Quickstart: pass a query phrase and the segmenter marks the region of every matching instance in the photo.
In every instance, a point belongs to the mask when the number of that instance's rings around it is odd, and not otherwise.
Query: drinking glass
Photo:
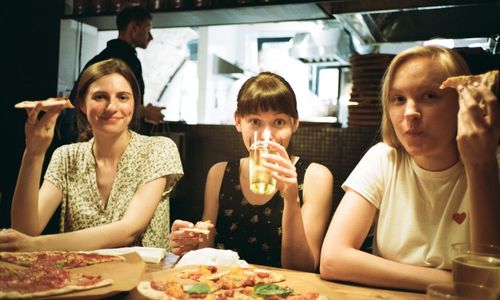
[[[272,176],[270,171],[262,164],[266,161],[260,156],[264,153],[275,153],[269,147],[266,140],[254,140],[250,148],[249,179],[250,177],[250,189],[253,193],[263,195],[269,195],[274,193],[276,189],[276,180]]]
[[[439,300],[443,299],[454,300],[495,300],[497,296],[495,290],[484,286],[461,282],[457,282],[453,283],[435,283],[428,286],[426,293],[428,299],[433,300]]]
[[[500,246],[482,244],[458,243],[452,245],[452,264],[453,278],[454,282],[464,282],[472,284],[481,285],[494,289],[500,296]]]

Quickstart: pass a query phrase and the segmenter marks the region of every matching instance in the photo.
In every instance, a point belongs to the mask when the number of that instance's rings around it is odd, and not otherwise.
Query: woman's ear
[[[294,134],[297,130],[299,126],[299,119],[297,119],[293,118],[292,121],[292,131]]]
[[[85,116],[86,114],[86,108],[85,101],[80,101],[77,106],[77,109],[81,111]]]
[[[235,126],[238,132],[239,132],[243,131],[241,129],[241,116],[235,112],[234,114]]]

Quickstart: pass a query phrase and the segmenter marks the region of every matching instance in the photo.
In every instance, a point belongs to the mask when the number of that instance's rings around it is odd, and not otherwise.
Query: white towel
[[[193,250],[186,253],[177,263],[175,267],[178,267],[192,265],[204,265],[227,266],[233,266],[248,267],[248,262],[239,259],[239,255],[235,252],[231,250],[226,250],[210,248],[202,248],[204,249]]]

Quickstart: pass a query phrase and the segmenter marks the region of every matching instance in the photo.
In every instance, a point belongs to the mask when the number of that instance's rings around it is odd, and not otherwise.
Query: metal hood
[[[350,38],[349,34],[340,23],[332,23],[317,32],[305,32],[297,33],[292,39],[292,45],[289,50],[289,55],[302,61],[308,63],[323,63],[323,62],[343,64],[348,64],[350,54],[351,56]]]
[[[352,26],[345,26],[352,35],[353,39],[357,39],[367,44],[394,43],[418,41],[423,41],[435,38],[458,39],[488,37],[500,33],[500,0],[419,0],[397,1],[344,0],[323,2],[319,4],[323,9],[340,22]]]

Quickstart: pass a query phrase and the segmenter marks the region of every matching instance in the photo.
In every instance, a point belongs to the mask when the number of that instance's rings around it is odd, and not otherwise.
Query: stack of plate
[[[393,56],[386,54],[369,54],[367,55],[355,55],[350,57],[351,68],[352,88],[350,103],[348,107],[348,127],[376,127],[380,126],[381,115],[380,100],[379,101],[382,77]]]

